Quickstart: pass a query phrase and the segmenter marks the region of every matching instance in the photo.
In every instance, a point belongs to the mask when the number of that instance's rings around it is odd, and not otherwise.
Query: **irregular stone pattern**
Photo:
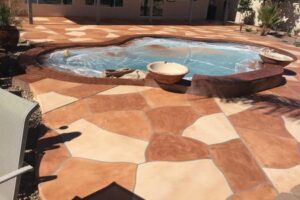
[[[59,130],[60,134],[68,132],[76,132],[80,133],[80,137],[75,138],[65,143],[72,155],[72,156],[77,157],[85,158],[94,160],[110,162],[124,162],[141,163],[145,161],[145,157],[144,154],[148,143],[143,141],[107,131],[100,128],[89,122],[85,120],[81,119],[69,125],[67,129],[63,130]]]
[[[187,128],[183,131],[183,136],[189,137],[203,142],[207,144],[213,144],[225,142],[233,139],[240,138],[226,117],[223,113],[218,113],[216,114],[209,115],[202,117],[200,117],[194,124]]]
[[[113,95],[98,95],[85,99],[85,100],[88,104],[91,110],[95,112],[102,112],[118,110],[142,110],[147,108],[148,107],[144,99],[140,94],[134,93],[133,94]]]
[[[77,98],[81,98],[90,96],[95,94],[101,91],[104,91],[114,87],[116,86],[110,85],[106,85],[88,84],[81,84],[81,85],[70,88],[62,89],[64,90],[59,90],[58,93],[68,96],[71,96]]]
[[[214,114],[223,112],[229,119],[252,155],[263,166],[287,169],[273,169],[270,179],[279,190],[295,193],[299,184],[299,177],[296,151],[297,141],[299,146],[299,138],[298,127],[295,123],[299,118],[299,114],[295,114],[300,100],[300,65],[299,60],[285,68],[290,70],[285,85],[259,93],[255,102],[242,99],[225,99],[218,103],[212,98],[205,98],[168,92],[158,88],[137,90],[132,87],[123,86],[101,94],[105,90],[110,90],[112,86],[75,83],[46,78],[42,68],[34,70],[26,70],[26,73],[15,77],[16,83],[28,83],[35,96],[52,92],[69,97],[74,97],[79,100],[50,111],[43,115],[43,119],[46,125],[53,129],[66,128],[72,123],[100,113],[113,112],[125,112],[129,111],[150,112],[152,108],[175,107],[189,107],[198,115],[195,121],[201,116]],[[225,140],[225,144],[213,145],[208,148],[223,145],[222,155],[218,162],[214,161],[219,169],[223,170],[230,185],[238,179],[246,183],[233,184],[235,189],[246,188],[235,193],[225,192],[224,187],[228,187],[226,181],[218,181],[222,184],[211,184],[215,179],[208,181],[209,185],[219,185],[208,192],[205,178],[198,185],[197,178],[206,176],[205,171],[218,171],[214,164],[206,170],[203,166],[199,167],[176,170],[168,167],[161,167],[161,162],[170,165],[185,164],[193,161],[150,162],[146,164],[159,166],[153,176],[158,178],[157,184],[146,186],[148,180],[139,180],[141,190],[150,196],[155,196],[157,191],[161,192],[164,200],[180,198],[185,199],[198,199],[224,199],[228,197],[240,199],[275,199],[274,189],[265,181],[259,181],[255,164],[245,165],[240,163],[252,163],[251,156],[245,156],[245,147],[233,148],[230,140]],[[105,187],[114,181],[120,182],[120,176],[125,178],[121,185],[129,189],[134,188],[135,182],[136,165],[130,169],[123,169],[130,163],[121,163],[122,167],[115,167],[120,163],[103,163],[99,161],[86,160],[87,164],[79,162],[70,162],[70,153],[65,144],[80,138],[84,134],[65,129],[58,138],[56,132],[50,131],[40,140],[39,149],[40,153],[45,153],[40,164],[40,174],[55,179],[46,181],[41,177],[44,182],[39,184],[42,199],[71,199],[76,195],[83,197]],[[231,39],[242,42],[246,41],[259,43],[287,50],[298,55],[299,48],[265,37],[263,41],[255,34],[246,36],[238,31],[236,26],[202,26],[163,25],[157,26],[147,25],[126,25],[122,26],[100,25],[79,25],[62,17],[39,17],[33,19],[40,24],[36,26],[29,25],[27,19],[23,20],[21,36],[23,40],[28,40],[32,43],[49,42],[61,43],[72,42],[106,42],[115,37],[141,34],[158,33],[178,36],[187,35],[199,38]],[[103,157],[108,155],[117,160],[124,159],[138,161],[142,157],[138,152],[144,152],[146,148],[139,148],[139,142],[146,143],[151,138],[146,131],[138,134],[138,128],[134,128],[130,125],[122,127],[126,115],[122,115],[117,127],[112,126],[112,118],[105,124],[101,118],[101,124],[97,124],[97,130],[89,140],[81,153],[86,150],[90,157],[94,157],[92,152]],[[163,132],[172,129],[166,124],[161,136],[169,136],[163,141],[172,140],[168,137],[173,134],[174,145],[162,144],[163,150],[172,149],[177,152],[176,157],[172,151],[171,156],[161,153],[161,158],[156,151],[151,148],[152,155],[156,159],[180,159],[196,157],[201,149],[205,153],[205,148],[197,148],[197,154],[194,154],[195,149],[187,150],[187,139],[181,137],[177,131],[182,128],[174,128],[176,134]],[[117,135],[124,138],[141,137],[128,145],[119,147],[120,140],[112,140],[110,136],[103,141],[103,123],[106,128],[116,129],[121,133],[106,132],[105,136]],[[295,197],[290,193],[282,193],[276,198],[287,200]],[[129,117],[131,121],[136,118],[139,123],[146,121],[147,116],[130,114],[139,117]],[[135,149],[139,149],[135,156],[124,155],[120,156],[121,151],[127,152],[127,147],[131,153],[136,154]],[[101,165],[102,169],[89,167],[91,163]],[[80,33],[68,38],[67,32]],[[32,55],[39,52],[41,48],[31,50]],[[186,181],[183,177],[193,177]],[[178,117],[184,120],[184,114]],[[127,144],[125,139],[121,144]],[[253,179],[248,177],[253,173]],[[153,179],[149,176],[150,184]],[[102,135],[99,142],[98,135]],[[247,132],[241,129],[252,130]],[[216,125],[211,123],[208,127]],[[78,145],[78,150],[83,146]],[[189,142],[192,148],[194,144]],[[105,150],[101,149],[104,144]],[[98,147],[102,150],[97,152]],[[165,180],[164,174],[168,175]],[[240,170],[244,167],[245,171]]]
[[[42,199],[72,199],[76,196],[83,197],[87,196],[107,186],[113,182],[116,182],[123,187],[127,188],[128,190],[132,190],[134,186],[134,182],[136,169],[136,165],[128,163],[105,163],[82,159],[74,158],[67,160],[57,173],[57,177],[50,181],[45,182],[39,186]]]
[[[279,192],[287,192],[285,193],[291,192],[292,189],[296,186],[300,185],[300,178],[299,180],[300,174],[300,165],[298,165],[291,168],[285,169],[280,169],[264,168],[264,170],[267,175],[272,182],[273,184]]]
[[[57,129],[63,126],[66,126],[73,122],[85,117],[91,114],[91,112],[88,105],[85,101],[77,101],[75,102],[70,104],[52,111],[47,113],[43,116],[43,118],[46,124],[52,128]]]
[[[163,89],[152,89],[142,92],[142,94],[145,98],[148,104],[152,107],[172,106],[187,106],[190,104],[188,103],[186,95],[182,94],[174,93],[162,90]]]
[[[211,98],[203,97],[192,95],[187,95],[187,97],[188,101],[193,108],[194,109],[200,114],[203,115],[207,115],[216,113],[220,113],[221,111],[221,110],[215,101]]]
[[[252,157],[249,151],[245,147],[240,140],[235,140],[222,144],[213,145],[210,149],[211,156],[216,164],[224,174],[229,183],[229,184],[234,192],[237,192],[248,189],[256,185],[267,181],[267,180],[262,171]]]
[[[203,159],[205,160],[200,160],[184,162],[151,162],[139,165],[137,170],[136,185],[134,191],[137,194],[146,199],[153,200],[163,200],[171,198],[174,200],[180,200],[184,199],[195,200],[199,200],[199,198],[203,197],[207,200],[220,200],[231,195],[232,193],[223,175],[213,163],[210,159]]]
[[[107,90],[103,92],[100,92],[99,95],[113,95],[124,94],[135,93],[145,91],[151,89],[150,87],[138,86],[131,86],[127,85],[129,86],[118,86],[111,89]]]
[[[152,134],[152,128],[149,121],[144,112],[135,110],[136,111],[114,111],[101,113],[92,115],[86,118],[87,120],[100,127],[106,130],[131,137],[145,140],[149,140]]]
[[[64,161],[68,159],[71,156],[69,152],[63,143],[62,139],[56,132],[52,131],[47,131],[47,132],[44,136],[39,139],[37,149],[40,161],[40,166],[39,164],[38,172],[39,176],[47,176],[54,173]],[[76,134],[68,133],[68,136],[73,136],[71,135],[76,136]]]
[[[74,87],[79,85],[81,84],[69,82],[47,78],[30,84],[30,88],[32,92],[36,95],[38,95],[44,93],[61,90]]]
[[[46,93],[38,95],[37,96],[36,98],[40,105],[42,113],[46,113],[50,111],[63,106],[71,103],[76,101],[77,100],[76,98],[62,95],[55,92],[48,92],[50,93]]]
[[[300,163],[300,155],[299,146],[297,142],[293,139],[269,134],[262,131],[259,132],[254,130],[248,129],[237,128],[238,131],[245,143],[249,148],[252,153],[255,157],[262,165],[266,167],[277,168],[286,168],[294,166]]]
[[[230,120],[233,126],[243,128],[251,129],[255,130],[259,132],[263,131],[265,133],[269,133],[273,135],[279,135],[277,136],[287,137],[291,138],[291,136],[287,131],[284,126],[284,123],[281,117],[275,116],[259,110],[246,110],[248,111],[240,112],[240,113],[229,116],[229,120]]]
[[[152,137],[147,149],[146,154],[147,161],[177,161],[194,160],[202,158],[209,158],[208,146],[201,142],[191,139],[179,136],[171,135],[160,134],[156,134],[152,136]]]
[[[146,113],[150,120],[153,128],[154,133],[168,133],[173,134],[180,135],[184,129],[193,123],[199,116],[200,115],[196,114],[192,108],[187,106],[183,106],[179,107],[163,107],[154,109],[147,112]]]
[[[265,184],[261,184],[253,188],[242,192],[235,195],[230,199],[232,200],[272,200],[276,199],[277,193],[275,189],[269,184],[267,183],[263,183]]]
[[[249,100],[247,101],[243,99],[238,99],[238,98],[230,100],[215,98],[215,100],[218,105],[226,116],[227,116],[241,112],[246,110],[252,107],[253,106],[251,101]]]
[[[283,116],[283,118],[285,125],[286,128],[293,137],[299,142],[300,142],[300,120],[298,119],[287,117]]]

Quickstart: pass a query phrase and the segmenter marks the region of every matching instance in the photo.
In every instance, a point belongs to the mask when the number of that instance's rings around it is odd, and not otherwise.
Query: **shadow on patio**
[[[247,104],[256,105],[251,109],[255,110],[259,110],[263,111],[264,114],[275,115],[285,115],[291,118],[299,119],[300,117],[300,101],[295,99],[279,96],[271,94],[253,94],[255,95],[251,95],[238,98],[221,98],[221,101],[231,103],[235,103],[242,102],[243,104]]]
[[[73,198],[73,200],[107,200],[111,199],[126,200],[142,200],[144,199],[136,195],[130,191],[116,183],[117,182],[114,182],[112,183],[106,187],[98,191],[93,193],[88,196],[83,198],[77,197]]]

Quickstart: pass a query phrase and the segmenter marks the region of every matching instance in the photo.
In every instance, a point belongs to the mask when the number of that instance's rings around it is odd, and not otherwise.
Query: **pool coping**
[[[87,43],[67,43],[44,45],[31,49],[20,55],[19,60],[20,66],[24,68],[26,74],[30,74],[46,78],[51,78],[66,81],[93,84],[120,85],[132,85],[145,86],[160,87],[164,89],[179,92],[207,96],[220,96],[227,97],[244,95],[258,92],[279,86],[285,83],[285,80],[283,76],[284,68],[280,66],[272,64],[263,64],[262,69],[248,72],[223,76],[210,76],[198,74],[194,74],[191,81],[182,81],[176,84],[170,85],[157,83],[149,74],[145,79],[127,79],[105,78],[87,77],[78,75],[72,72],[61,71],[42,65],[38,62],[38,58],[42,55],[55,50],[60,49],[78,47],[97,47],[115,45],[121,45],[134,39],[146,37],[161,38],[170,38],[190,40],[194,41],[232,43],[248,45],[259,47],[266,47],[274,49],[280,53],[292,57],[296,61],[298,57],[284,50],[268,45],[263,45],[253,42],[242,41],[229,39],[222,39],[200,38],[182,36],[151,34],[140,34],[138,35],[132,35],[122,36],[118,38],[103,42]]]

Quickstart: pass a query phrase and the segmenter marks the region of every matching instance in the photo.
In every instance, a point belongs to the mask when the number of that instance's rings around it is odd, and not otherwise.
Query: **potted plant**
[[[241,0],[238,6],[237,11],[241,14],[240,17],[240,31],[242,31],[243,26],[245,22],[245,18],[250,15],[253,11],[252,6],[252,0]]]
[[[7,3],[1,2],[0,3],[0,44],[3,48],[10,49],[15,47],[18,43],[20,35],[18,30],[16,26],[21,22],[17,19],[16,14],[17,16],[17,11],[15,3],[12,3],[10,7]]]

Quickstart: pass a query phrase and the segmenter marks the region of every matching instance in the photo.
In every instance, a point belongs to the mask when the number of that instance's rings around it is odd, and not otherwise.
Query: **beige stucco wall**
[[[137,20],[145,18],[140,16],[140,8],[141,0],[124,0],[123,7],[111,7],[101,6],[100,8],[96,8],[94,5],[90,6],[85,5],[85,1],[81,0],[73,0],[73,5],[63,5],[37,4],[33,4],[33,16],[79,16],[92,17],[96,16],[96,12],[99,12],[101,18],[128,19]],[[178,0],[175,2],[167,2],[166,0],[164,1],[163,16],[164,19],[173,19],[184,20],[188,19],[189,15],[189,0]],[[204,20],[206,19],[208,4],[209,0],[198,0],[193,2],[193,20]],[[26,6],[27,5],[23,4],[22,6],[25,10]]]
[[[281,8],[287,11],[285,12],[289,14],[283,18],[283,20],[292,19],[291,14],[293,13],[297,16],[298,14],[298,17],[292,20],[295,22],[295,26],[294,29],[300,29],[300,2],[298,3],[293,3],[293,9],[292,9],[286,5],[288,4],[282,6]],[[257,12],[259,9],[261,5],[262,4],[258,1],[260,0],[253,0],[253,9],[255,12],[255,20],[254,18],[255,25],[260,25],[260,23],[257,17]],[[240,13],[237,13],[236,20],[237,23],[239,23],[241,19],[242,18]],[[287,26],[287,23],[281,25],[284,26],[282,27]],[[289,15],[291,16],[288,16]]]

